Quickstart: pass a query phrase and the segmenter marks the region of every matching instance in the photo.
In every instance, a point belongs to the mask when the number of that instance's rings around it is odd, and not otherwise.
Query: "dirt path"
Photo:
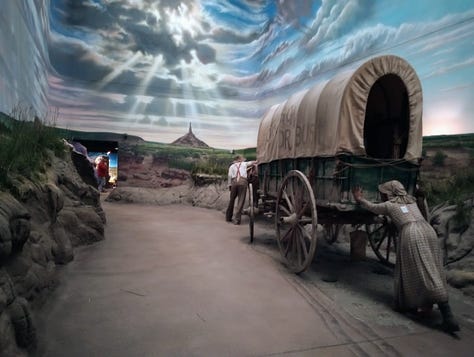
[[[41,353],[46,356],[104,356],[167,355],[198,356],[297,355],[378,356],[382,355],[397,356],[446,355],[469,356],[474,346],[473,305],[456,295],[454,309],[460,313],[462,329],[458,340],[433,328],[438,319],[437,315],[425,325],[390,310],[391,290],[391,276],[374,261],[351,262],[342,246],[318,247],[318,255],[308,272],[298,276],[289,273],[281,263],[273,239],[273,229],[265,222],[257,222],[255,244],[249,245],[247,227],[227,224],[222,213],[218,211],[181,205],[157,206],[131,204],[103,203],[108,219],[105,242],[77,250],[75,261],[66,266],[60,274],[62,283],[37,318],[44,322],[39,328]]]

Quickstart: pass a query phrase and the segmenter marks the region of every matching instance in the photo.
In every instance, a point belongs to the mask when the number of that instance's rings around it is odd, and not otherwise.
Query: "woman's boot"
[[[445,331],[450,332],[456,332],[460,330],[459,324],[458,323],[455,319],[453,315],[450,307],[448,302],[444,302],[442,303],[438,303],[438,306],[442,315],[443,321],[443,322],[442,326]]]

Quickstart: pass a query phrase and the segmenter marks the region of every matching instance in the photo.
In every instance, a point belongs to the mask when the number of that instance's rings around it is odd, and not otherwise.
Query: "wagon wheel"
[[[250,183],[248,186],[249,190],[249,209],[248,213],[249,217],[249,225],[250,239],[250,243],[253,243],[254,235],[254,230],[255,212],[253,196],[253,184]]]
[[[317,215],[315,198],[310,184],[308,180],[302,172],[295,170],[291,170],[282,182],[278,192],[276,204],[276,228],[277,242],[283,259],[291,271],[295,273],[300,273],[307,269],[311,263],[315,252],[317,240]]]
[[[330,244],[334,243],[337,239],[339,235],[342,224],[333,223],[329,223],[323,225],[325,229],[326,233],[325,235],[326,241]]]
[[[398,234],[397,229],[394,224],[390,222],[385,218],[382,222],[377,222],[366,226],[367,233],[369,242],[374,252],[380,261],[384,264],[391,267],[395,266]]]

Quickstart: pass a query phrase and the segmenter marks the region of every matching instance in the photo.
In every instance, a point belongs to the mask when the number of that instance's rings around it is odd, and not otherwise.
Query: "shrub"
[[[433,159],[433,165],[438,166],[444,166],[445,160],[447,156],[441,151],[437,151],[434,156]]]

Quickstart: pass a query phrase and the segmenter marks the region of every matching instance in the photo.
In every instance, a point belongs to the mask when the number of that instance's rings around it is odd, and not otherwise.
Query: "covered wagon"
[[[380,201],[377,184],[394,179],[401,181],[411,195],[415,193],[422,150],[422,88],[414,69],[402,58],[390,55],[372,58],[355,69],[339,73],[329,80],[304,91],[294,94],[284,102],[273,106],[267,110],[260,123],[257,142],[257,154],[259,178],[258,202],[250,202],[249,208],[251,241],[253,240],[254,216],[259,213],[274,217],[278,244],[283,258],[292,271],[301,272],[309,266],[315,253],[317,225],[322,224],[329,233],[329,240],[335,240],[343,223],[366,227],[372,247],[381,260],[389,262],[389,254],[393,250],[395,231],[385,222],[380,222],[375,215],[361,208],[353,201],[350,193],[353,186],[360,185],[364,187],[366,198],[375,202]],[[251,192],[256,189],[250,185]]]

